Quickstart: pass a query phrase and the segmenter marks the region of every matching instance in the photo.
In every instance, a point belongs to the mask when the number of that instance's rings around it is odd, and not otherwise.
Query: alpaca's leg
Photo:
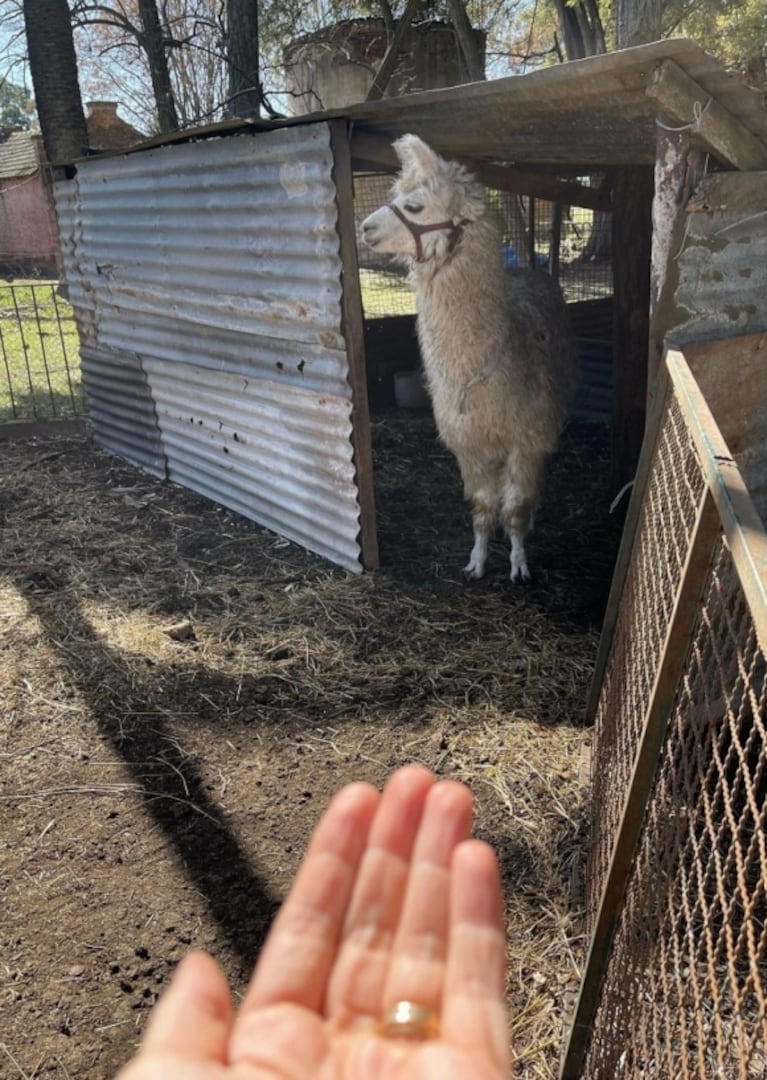
[[[487,488],[473,493],[470,497],[472,508],[472,515],[474,534],[474,543],[468,562],[463,571],[470,578],[479,579],[484,575],[487,558],[489,539],[494,528],[498,517],[499,498]]]
[[[540,473],[539,468],[519,470],[527,483],[521,483],[508,477],[504,487],[501,514],[502,523],[510,541],[510,581],[529,580],[530,576],[525,549],[525,540],[532,526],[537,498],[537,478]]]

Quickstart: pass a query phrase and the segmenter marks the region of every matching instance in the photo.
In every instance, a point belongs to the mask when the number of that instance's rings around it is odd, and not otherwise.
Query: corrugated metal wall
[[[352,447],[352,400],[346,342],[342,330],[342,285],[336,196],[329,127],[322,123],[164,147],[121,157],[82,162],[74,180],[58,185],[56,193],[66,277],[83,336],[83,367],[97,442],[139,465],[208,496],[349,569],[360,571],[359,506]]]

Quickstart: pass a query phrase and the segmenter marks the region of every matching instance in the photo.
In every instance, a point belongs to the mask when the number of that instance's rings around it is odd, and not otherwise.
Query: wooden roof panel
[[[767,114],[763,95],[747,86],[741,78],[727,73],[718,61],[689,39],[664,41],[546,68],[527,74],[350,106],[336,114],[348,116],[361,131],[394,137],[412,130],[439,148],[469,157],[486,158],[491,145],[497,157],[539,163],[624,164],[653,162],[655,155],[657,105],[646,94],[648,82],[657,66],[670,59],[701,87],[700,110],[712,97],[747,128],[767,149]]]
[[[671,125],[693,124],[710,100],[716,104],[716,124],[700,125],[701,130],[692,132],[702,148],[716,153],[708,137],[713,126],[719,134],[734,120],[738,138],[720,140],[720,157],[742,168],[761,167],[761,154],[767,155],[767,112],[764,95],[747,86],[741,77],[728,73],[721,64],[690,39],[672,39],[544,68],[530,73],[357,104],[338,109],[279,120],[228,121],[142,143],[143,148],[166,143],[344,118],[352,121],[356,132],[390,141],[412,130],[443,152],[481,162],[510,161],[520,166],[601,167],[612,165],[649,164],[655,160],[659,103],[647,94],[655,72],[664,64],[683,79],[693,80],[695,95],[685,97],[681,110],[694,106],[694,115],[673,118]],[[744,164],[726,156],[728,147],[747,147]]]

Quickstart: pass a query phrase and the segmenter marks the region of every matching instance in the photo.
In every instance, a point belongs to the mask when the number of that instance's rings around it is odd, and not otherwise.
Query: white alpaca
[[[576,375],[574,346],[562,293],[546,273],[533,271],[509,273],[503,269],[500,233],[486,214],[485,190],[462,165],[442,159],[415,135],[404,135],[393,144],[403,167],[393,186],[391,201],[367,217],[362,226],[364,242],[378,252],[396,255],[408,265],[417,303],[417,331],[439,436],[457,458],[473,515],[474,543],[465,572],[471,579],[484,576],[490,535],[499,519],[511,541],[511,581],[530,578],[524,544],[539,497],[545,461],[555,448],[566,417]]]

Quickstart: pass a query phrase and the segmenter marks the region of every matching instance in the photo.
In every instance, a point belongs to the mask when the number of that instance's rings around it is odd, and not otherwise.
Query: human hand
[[[367,784],[353,783],[337,793],[316,829],[292,889],[272,927],[243,1002],[235,1016],[223,971],[206,953],[192,953],[182,962],[152,1016],[142,1047],[118,1080],[351,1080],[504,1080],[510,1073],[509,1038],[504,998],[505,946],[498,865],[491,847],[470,838],[472,799],[467,787],[452,781],[439,781],[419,766],[406,766],[395,773],[381,795]],[[431,1039],[388,1037],[378,1031],[382,1016],[401,999],[433,1009],[439,1029]]]

